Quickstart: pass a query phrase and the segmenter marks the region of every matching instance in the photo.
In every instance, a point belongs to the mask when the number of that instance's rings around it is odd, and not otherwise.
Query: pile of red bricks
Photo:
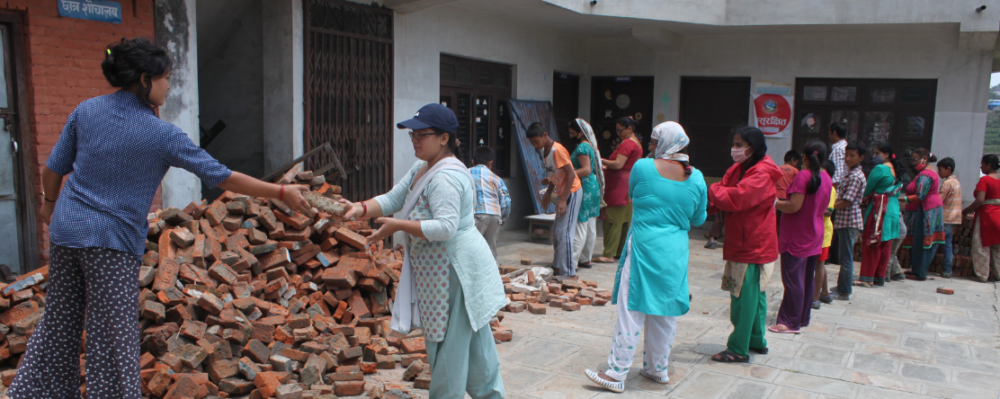
[[[191,204],[183,210],[169,208],[151,217],[146,251],[139,275],[140,285],[141,373],[143,395],[155,398],[237,397],[294,399],[362,395],[379,397],[405,391],[407,387],[366,383],[364,375],[405,366],[404,378],[419,388],[429,388],[430,378],[424,339],[418,332],[405,336],[390,332],[391,302],[402,264],[402,252],[375,245],[366,250],[366,237],[373,232],[367,222],[342,222],[339,217],[314,209],[308,214],[295,213],[281,201],[252,198],[228,192],[212,203]],[[0,304],[0,332],[5,338],[0,346],[0,359],[15,365],[43,311],[45,267],[3,288]],[[340,189],[304,172],[284,175],[282,182],[310,182],[314,191],[330,199],[339,199]],[[15,371],[10,369],[2,374],[5,386],[9,386]]]
[[[579,311],[583,305],[604,306],[610,301],[612,294],[610,290],[598,288],[598,284],[592,281],[561,277],[557,277],[545,283],[544,288],[535,292],[524,290],[520,290],[512,284],[510,278],[504,275],[520,270],[516,267],[506,266],[500,266],[500,271],[503,276],[508,304],[503,310],[512,313],[519,313],[526,310],[533,314],[547,314],[547,306],[568,311]],[[512,340],[512,331],[508,328],[499,326],[499,319],[494,319],[492,326],[495,339],[500,343]],[[536,285],[534,272],[528,269],[527,273],[528,285]]]

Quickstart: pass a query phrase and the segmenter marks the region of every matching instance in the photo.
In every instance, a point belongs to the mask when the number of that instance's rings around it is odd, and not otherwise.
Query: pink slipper
[[[782,330],[781,330],[777,328],[779,325],[775,325],[775,326],[768,327],[768,331],[770,331],[776,333],[798,334],[801,331],[797,330],[790,329],[784,325],[780,325],[781,326],[786,328]]]

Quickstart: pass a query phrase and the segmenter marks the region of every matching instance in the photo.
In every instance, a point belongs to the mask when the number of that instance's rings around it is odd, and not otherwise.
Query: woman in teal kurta
[[[641,332],[645,323],[644,365],[640,374],[656,382],[668,383],[667,362],[675,333],[677,316],[685,315],[690,308],[688,292],[688,233],[691,227],[703,224],[707,216],[707,190],[702,173],[688,165],[688,156],[680,151],[688,146],[689,140],[682,127],[675,122],[666,122],[655,127],[650,144],[654,159],[640,159],[633,167],[629,183],[629,193],[633,203],[633,218],[623,256],[617,273],[613,298],[618,308],[618,319],[614,333],[611,353],[608,360],[609,368],[601,374],[587,369],[586,373],[591,380],[612,391],[621,392],[624,388],[624,381],[632,363]]]
[[[587,268],[592,267],[592,255],[597,236],[596,223],[600,213],[603,194],[604,178],[600,163],[600,156],[592,128],[585,120],[577,118],[569,123],[569,132],[571,137],[580,141],[571,155],[571,160],[573,167],[581,181],[582,199],[573,240],[573,258],[578,267]]]
[[[899,219],[900,215],[899,204],[896,198],[902,186],[897,176],[899,163],[890,144],[882,142],[873,146],[873,155],[876,166],[869,174],[863,195],[864,213],[864,228],[862,236],[862,265],[859,276],[861,286],[882,285],[887,281],[886,272],[891,256],[891,241],[899,237]]]
[[[429,104],[421,109],[413,119],[400,123],[397,127],[413,129],[409,134],[418,159],[409,172],[388,193],[366,201],[352,204],[344,218],[375,217],[381,227],[368,238],[369,243],[379,242],[396,232],[404,232],[404,261],[394,300],[391,328],[405,334],[415,327],[422,327],[432,378],[428,394],[433,398],[462,399],[467,393],[473,398],[503,398],[505,393],[500,375],[498,354],[488,322],[506,302],[495,260],[485,240],[475,227],[474,214],[475,189],[469,171],[454,155],[459,146],[455,134],[459,124],[453,112],[440,104]],[[380,217],[398,213],[400,218]]]

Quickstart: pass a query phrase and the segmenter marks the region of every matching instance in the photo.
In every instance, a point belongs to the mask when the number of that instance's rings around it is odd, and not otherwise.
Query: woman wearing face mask
[[[169,167],[180,167],[197,175],[205,185],[253,196],[281,199],[298,212],[309,212],[310,206],[301,194],[307,186],[287,186],[263,182],[225,167],[192,142],[180,128],[157,118],[154,110],[166,102],[171,62],[165,50],[144,39],[123,40],[108,47],[101,67],[108,82],[120,91],[86,100],[72,112],[42,172],[44,205],[39,214],[48,223],[51,246],[45,313],[32,334],[8,395],[13,398],[80,398],[80,354],[82,335],[86,328],[86,398],[139,399],[142,395],[140,383],[140,341],[137,281],[148,230],[147,215],[156,191]]]
[[[621,141],[609,159],[602,159],[602,165],[607,168],[606,173],[606,186],[604,201],[608,206],[604,209],[603,220],[604,248],[602,257],[596,260],[601,263],[612,263],[616,259],[621,256],[632,215],[632,205],[628,193],[628,184],[631,170],[635,162],[642,157],[641,143],[636,135],[637,122],[629,116],[617,120],[616,130]]]
[[[723,258],[726,262],[721,289],[731,292],[731,321],[735,328],[728,341],[727,350],[713,356],[712,360],[723,362],[749,362],[748,351],[765,354],[769,351],[764,338],[767,300],[765,290],[778,255],[775,205],[776,197],[775,181],[783,177],[783,172],[766,153],[767,147],[763,133],[758,128],[745,127],[735,130],[731,152],[734,163],[727,171],[722,180],[709,188],[710,213],[724,212],[726,216],[725,231],[726,240],[723,246]]]
[[[864,216],[864,227],[861,239],[862,253],[862,263],[860,273],[860,283],[865,284],[883,286],[886,281],[886,270],[891,257],[892,240],[899,236],[899,203],[896,198],[902,186],[896,171],[901,171],[900,164],[890,144],[882,141],[873,147],[873,160],[876,165],[868,177],[863,196]]]
[[[976,186],[974,202],[962,212],[967,215],[975,213],[972,243],[973,259],[975,279],[985,283],[992,274],[994,280],[1000,279],[1000,173],[1000,160],[996,155],[990,154],[983,156],[981,163],[981,170],[984,175]]]
[[[571,137],[579,141],[570,158],[577,175],[581,181],[583,195],[573,242],[573,261],[577,263],[578,267],[587,268],[592,267],[591,258],[596,239],[596,221],[601,211],[604,188],[604,173],[600,165],[600,158],[595,136],[591,127],[585,120],[579,118],[569,122],[568,128]]]
[[[921,281],[926,280],[927,270],[937,250],[937,246],[943,243],[946,235],[943,220],[943,203],[939,194],[939,175],[933,170],[927,167],[928,163],[937,161],[936,157],[926,149],[922,148],[913,151],[911,162],[913,169],[919,174],[907,185],[905,195],[899,198],[905,203],[905,216],[907,223],[908,235],[903,243],[903,247],[911,249],[911,271],[906,272],[906,278]]]

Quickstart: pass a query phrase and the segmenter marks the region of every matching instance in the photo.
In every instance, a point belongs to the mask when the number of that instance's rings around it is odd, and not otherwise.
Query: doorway
[[[18,39],[22,35],[19,16],[0,12],[0,98],[0,242],[4,243],[0,248],[0,264],[6,264],[14,273],[23,273],[37,268],[39,259],[38,250],[35,240],[37,229],[33,178],[30,172],[36,163],[32,156],[31,141],[24,136],[27,132],[27,119],[18,111],[24,109],[24,82],[20,79],[23,74],[23,54]]]
[[[510,177],[511,143],[512,127],[509,107],[512,91],[512,66],[451,56],[442,54],[440,60],[440,103],[455,111],[459,124],[457,135],[460,142],[460,160],[471,166],[472,151],[479,146],[490,146],[496,153],[493,172],[502,177]]]
[[[647,149],[653,125],[652,117],[654,77],[647,77],[621,76],[617,77],[592,77],[591,116],[590,122],[595,132],[602,158],[607,159],[614,151],[621,140],[616,133],[616,119],[632,116],[638,123],[636,134],[642,142],[643,152]]]
[[[829,127],[832,122],[841,122],[848,128],[847,140],[861,142],[867,149],[879,142],[889,142],[897,154],[908,156],[909,152],[919,148],[930,148],[933,134],[932,130],[935,111],[937,80],[897,79],[835,79],[801,78],[796,80],[795,113],[793,136],[793,149],[800,150],[811,140],[819,140],[829,145]],[[862,165],[867,172],[876,165],[867,156]]]
[[[387,9],[341,0],[303,0],[305,28],[304,45],[304,101],[305,125],[304,148],[306,152],[329,143],[341,162],[354,168],[349,178],[341,182],[346,197],[353,201],[374,197],[389,190],[392,186],[394,124],[393,120],[393,12]],[[319,155],[316,165],[306,164],[309,169],[330,163],[333,159],[328,155]]]
[[[679,121],[692,141],[688,151],[693,165],[700,169],[706,177],[722,177],[732,164],[730,153],[731,133],[734,127],[748,125],[750,109],[750,89],[751,83],[749,77],[682,77],[680,90]]]
[[[557,127],[558,135],[562,145],[572,152],[574,150],[575,144],[568,134],[568,126],[569,122],[577,118],[579,114],[579,86],[580,76],[555,71],[553,74],[553,116]]]

